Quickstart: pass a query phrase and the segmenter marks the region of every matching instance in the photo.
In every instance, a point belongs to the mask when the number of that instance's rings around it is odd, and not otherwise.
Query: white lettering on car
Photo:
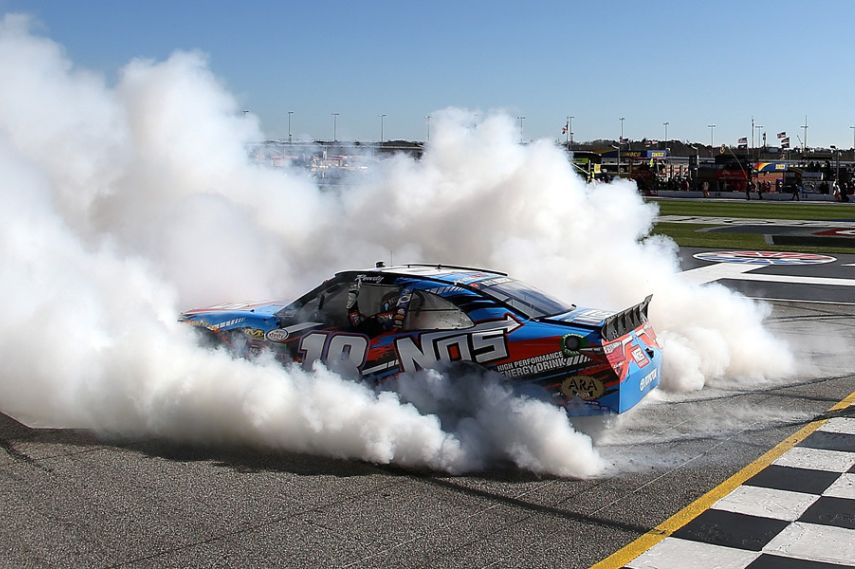
[[[644,391],[650,384],[656,380],[658,372],[655,368],[654,370],[641,379],[639,386],[640,391]]]
[[[301,338],[299,349],[303,356],[302,364],[305,369],[311,369],[315,362],[319,360],[338,369],[343,367],[358,369],[365,363],[368,347],[368,339],[364,335],[341,333],[312,332]]]
[[[436,367],[439,363],[449,363],[453,361],[474,361],[484,363],[498,360],[508,357],[506,335],[519,327],[520,323],[507,314],[503,320],[483,322],[464,331],[451,330],[426,333],[416,337],[404,337],[396,339],[395,344],[402,371],[413,372],[419,369]]]

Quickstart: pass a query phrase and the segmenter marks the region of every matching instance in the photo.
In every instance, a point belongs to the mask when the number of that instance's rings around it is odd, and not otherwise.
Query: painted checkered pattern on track
[[[683,569],[689,567],[696,569],[829,569],[855,566],[855,405],[850,405],[836,413],[822,426],[699,515],[626,565],[630,568]]]

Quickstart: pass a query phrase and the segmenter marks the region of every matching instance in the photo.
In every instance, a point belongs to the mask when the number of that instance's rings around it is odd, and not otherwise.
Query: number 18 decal
[[[313,332],[304,336],[301,340],[299,349],[303,357],[302,364],[305,369],[311,369],[315,361],[319,360],[335,368],[339,368],[343,365],[348,368],[352,367],[358,370],[365,362],[368,346],[368,339],[363,335],[336,333]]]

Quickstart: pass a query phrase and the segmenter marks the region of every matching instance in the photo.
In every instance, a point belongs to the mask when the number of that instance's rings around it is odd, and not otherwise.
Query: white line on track
[[[751,273],[750,271],[766,266],[764,265],[757,265],[730,263],[716,263],[682,272],[682,277],[696,284],[712,282],[722,279],[768,282],[804,284],[814,285],[855,286],[855,279],[785,275],[778,275]]]
[[[733,277],[739,280],[787,283],[818,285],[823,285],[846,286],[850,287],[855,286],[855,279],[832,278],[826,277],[812,277],[788,275],[752,274],[743,274]]]
[[[743,225],[758,225],[819,228],[855,228],[855,222],[847,221],[823,220],[790,220],[772,219],[719,217],[697,216],[663,215],[656,218],[656,222],[700,224],[721,225],[732,225],[736,226]]]
[[[702,284],[719,280],[724,278],[735,279],[747,272],[760,267],[762,265],[756,265],[737,263],[714,263],[705,266],[685,271],[682,274],[683,278],[695,284]]]

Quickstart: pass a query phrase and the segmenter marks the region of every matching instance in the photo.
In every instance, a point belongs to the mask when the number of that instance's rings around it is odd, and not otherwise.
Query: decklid
[[[619,312],[580,307],[558,315],[551,316],[546,320],[582,326],[599,330],[604,340],[610,341],[618,338],[637,328],[646,322],[649,304],[653,295],[649,295],[641,303]]]

